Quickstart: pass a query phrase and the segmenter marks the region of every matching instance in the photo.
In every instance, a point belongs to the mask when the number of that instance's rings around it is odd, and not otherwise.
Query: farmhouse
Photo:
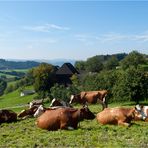
[[[35,91],[33,90],[25,90],[20,93],[21,98],[22,96],[31,95],[35,93]]]
[[[70,63],[64,63],[56,72],[56,77],[58,85],[59,84],[63,84],[61,85],[67,86],[71,84],[72,84],[72,83],[71,79],[70,79],[72,75],[76,74],[80,74],[79,73],[74,66]]]

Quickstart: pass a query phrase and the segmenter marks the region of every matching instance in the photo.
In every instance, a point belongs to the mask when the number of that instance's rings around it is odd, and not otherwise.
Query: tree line
[[[59,98],[64,100],[68,100],[71,94],[75,94],[81,91],[86,90],[98,90],[105,89],[109,91],[108,98],[108,102],[129,101],[135,101],[137,104],[139,101],[148,100],[148,70],[144,67],[148,67],[148,59],[147,55],[142,54],[136,51],[132,51],[131,53],[127,54],[117,54],[117,56],[113,55],[109,56],[99,56],[97,55],[93,57],[89,58],[85,61],[76,61],[75,66],[80,71],[80,75],[73,75],[71,78],[73,84],[67,87],[63,85],[59,85],[56,80],[56,67],[53,65],[45,63],[40,64],[38,67],[31,69],[23,79],[19,80],[19,82],[22,86],[25,85],[33,85],[35,90],[38,94],[38,98],[43,98],[48,97],[52,99],[54,97]]]
[[[9,69],[29,69],[34,67],[39,66],[40,63],[33,61],[8,61],[4,59],[0,59],[0,70]]]

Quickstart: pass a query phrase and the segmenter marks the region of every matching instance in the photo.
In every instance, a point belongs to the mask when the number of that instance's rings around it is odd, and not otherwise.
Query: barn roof
[[[71,63],[65,63],[57,70],[56,74],[59,75],[68,75],[79,74],[79,73]]]

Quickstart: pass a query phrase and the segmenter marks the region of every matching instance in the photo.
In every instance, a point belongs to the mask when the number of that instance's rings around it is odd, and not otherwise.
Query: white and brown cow
[[[51,107],[58,106],[71,107],[73,106],[69,104],[69,103],[59,99],[53,98],[55,99],[52,99],[50,106]]]
[[[98,123],[102,124],[103,125],[109,124],[118,125],[129,126],[131,125],[131,121],[134,119],[135,115],[135,108],[129,108],[117,107],[115,108],[107,108],[102,111],[99,113],[98,113],[96,118],[97,118]]]
[[[43,100],[34,100],[29,103],[27,104],[29,104],[29,108],[33,108],[31,107],[36,106],[38,107],[43,104]]]
[[[102,104],[103,109],[106,108],[107,108],[107,103],[106,98],[105,98],[108,92],[106,91],[108,90],[102,90],[98,91],[83,91],[79,93],[81,94],[71,95],[70,101],[69,103],[71,104],[75,102],[78,103],[85,105],[87,103],[94,104],[98,102],[101,104]]]
[[[137,121],[144,121],[148,122],[148,106],[140,105],[136,105],[135,108],[136,111],[134,120]]]
[[[65,108],[49,109],[44,112],[39,118],[38,116],[36,123],[38,127],[44,129],[48,130],[52,130],[65,129],[76,129],[78,124],[78,122],[82,121],[84,119],[94,119],[95,117],[95,115],[86,107],[84,107],[80,109],[69,108],[67,107]]]
[[[37,110],[38,108],[38,106],[32,106],[31,108],[25,109],[21,111],[18,115],[19,118],[24,119],[28,118],[29,117],[33,117],[33,116]]]
[[[3,109],[1,110],[0,111],[0,124],[5,122],[10,123],[8,122],[13,122],[17,121],[17,114],[11,110]]]

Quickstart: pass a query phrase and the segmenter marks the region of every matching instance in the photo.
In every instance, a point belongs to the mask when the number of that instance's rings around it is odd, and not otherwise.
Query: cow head
[[[40,105],[37,110],[34,114],[34,117],[38,117],[45,112],[45,107],[44,109],[43,105]]]
[[[56,103],[56,99],[54,99],[56,98],[52,99],[50,106],[50,107],[55,106],[54,104]]]
[[[80,116],[82,119],[86,119],[90,120],[95,118],[95,115],[91,112],[87,106],[84,106],[84,107],[80,109]]]
[[[78,95],[71,95],[69,104],[71,104],[77,102],[77,103],[81,101],[80,96],[80,94],[76,94]]]
[[[143,110],[143,106],[140,106],[139,104],[135,106],[135,120],[146,120],[147,116],[144,112]]]

